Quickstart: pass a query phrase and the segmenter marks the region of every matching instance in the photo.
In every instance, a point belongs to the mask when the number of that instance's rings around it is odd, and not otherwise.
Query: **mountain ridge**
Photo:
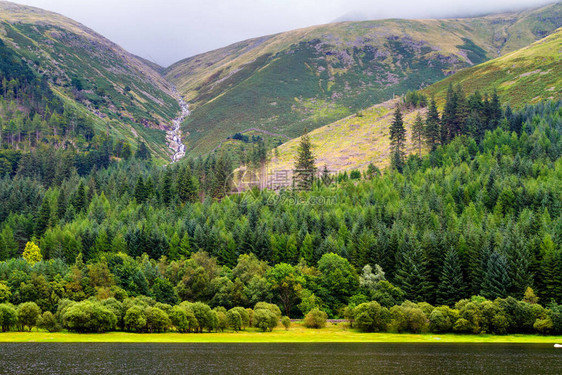
[[[449,85],[461,85],[465,93],[469,95],[476,91],[490,96],[495,89],[504,103],[516,108],[521,108],[528,104],[535,104],[543,100],[551,100],[562,99],[562,27],[556,32],[530,45],[519,50],[459,72],[422,90],[427,97],[435,97],[439,107],[443,108],[447,91]],[[315,150],[319,167],[327,166],[330,171],[339,172],[355,169],[365,170],[371,162],[381,170],[390,164],[390,142],[388,134],[394,108],[402,100],[400,98],[378,104],[356,114],[311,131],[309,135]],[[301,138],[296,138],[278,147],[268,168],[272,170],[292,170],[297,147]],[[407,131],[406,153],[410,154],[416,151],[411,141],[411,127],[417,114],[425,115],[426,108],[419,109],[406,109],[404,115],[404,124]]]
[[[165,77],[176,85],[193,112],[183,125],[187,147],[195,155],[204,154],[214,149],[220,141],[244,129],[256,128],[293,137],[300,135],[304,126],[313,129],[347,116],[371,104],[383,102],[409,90],[427,86],[455,72],[525,46],[562,26],[562,4],[558,3],[516,13],[494,15],[478,18],[431,20],[388,20],[338,23],[310,27],[247,40],[175,63],[164,71]]]

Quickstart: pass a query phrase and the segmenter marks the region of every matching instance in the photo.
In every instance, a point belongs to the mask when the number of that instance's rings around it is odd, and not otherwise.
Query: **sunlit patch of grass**
[[[270,332],[262,332],[253,328],[237,332],[230,331],[219,333],[184,334],[171,332],[165,333],[142,334],[123,332],[112,332],[100,334],[82,334],[65,332],[51,333],[41,331],[0,333],[0,342],[123,342],[146,343],[156,342],[169,343],[245,343],[330,342],[368,342],[455,343],[556,343],[561,340],[561,336],[517,335],[491,335],[440,334],[426,333],[422,334],[394,333],[365,333],[349,328],[345,323],[335,324],[330,324],[324,329],[307,329],[299,323],[293,323],[290,329],[286,330],[280,326]]]

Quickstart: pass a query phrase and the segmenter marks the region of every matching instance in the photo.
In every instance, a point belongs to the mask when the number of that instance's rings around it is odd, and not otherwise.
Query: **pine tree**
[[[432,98],[429,109],[426,116],[425,125],[424,135],[426,143],[432,152],[435,150],[439,144],[440,140],[440,118],[438,110],[434,99]]]
[[[230,181],[232,169],[232,164],[229,158],[225,153],[221,153],[217,159],[214,169],[214,178],[212,190],[212,196],[219,199],[223,198],[230,190]]]
[[[112,241],[111,244],[111,251],[114,253],[122,253],[126,254],[127,252],[127,244],[121,233],[118,233],[118,234],[114,236]]]
[[[304,259],[307,263],[307,264],[312,265],[314,248],[313,243],[312,236],[307,232],[302,242],[300,249],[300,257]]]
[[[412,142],[414,146],[418,148],[418,153],[419,157],[421,157],[422,151],[422,146],[424,134],[424,124],[421,116],[419,112],[418,112],[415,119],[414,123],[412,127]]]
[[[437,293],[437,303],[451,306],[463,296],[464,290],[465,288],[460,260],[456,250],[452,247],[445,255],[440,281]]]
[[[316,171],[315,158],[312,149],[312,145],[306,129],[305,127],[303,136],[301,138],[297,151],[297,158],[295,164],[294,178],[295,180],[295,188],[302,190],[311,190]]]
[[[394,118],[392,123],[390,127],[390,139],[392,147],[392,165],[400,172],[402,171],[404,162],[404,158],[406,137],[406,130],[404,126],[402,114],[399,106],[397,106],[394,114]]]

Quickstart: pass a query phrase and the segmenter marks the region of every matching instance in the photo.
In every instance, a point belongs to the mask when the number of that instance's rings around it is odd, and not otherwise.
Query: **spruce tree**
[[[316,162],[312,149],[312,145],[306,129],[305,127],[303,136],[301,137],[297,152],[297,156],[295,164],[294,176],[295,182],[295,188],[302,190],[311,190],[317,168],[315,164]]]
[[[232,164],[229,158],[225,153],[221,153],[217,159],[214,169],[214,179],[212,189],[212,197],[220,199],[225,197],[227,193],[231,190],[230,187],[231,180]]]
[[[462,88],[459,83],[456,92],[456,100],[457,98],[456,107],[456,111],[454,121],[454,136],[458,136],[467,134],[466,125],[467,120],[469,116],[469,108],[467,100]]]
[[[445,107],[443,113],[442,117],[441,136],[441,143],[446,144],[450,142],[455,135],[456,120],[457,112],[457,94],[453,87],[451,83],[448,88]]]
[[[147,194],[145,186],[143,177],[139,176],[137,180],[137,181],[134,192],[134,196],[137,202],[137,203],[142,204],[146,200]]]
[[[390,127],[390,138],[392,149],[392,153],[391,157],[392,165],[400,172],[402,171],[404,162],[404,158],[406,137],[406,130],[404,126],[402,114],[399,106],[397,106],[394,114],[394,118],[392,123]]]
[[[193,176],[192,176],[190,168],[186,166],[179,171],[177,178],[177,192],[179,200],[184,203],[189,202],[195,202],[197,197],[197,188]]]
[[[66,206],[67,204],[65,194],[63,190],[61,189],[57,198],[57,210],[56,215],[57,213],[57,218],[60,220],[64,218],[66,211]]]
[[[427,300],[427,296],[430,287],[427,276],[427,261],[422,251],[417,248],[409,248],[409,246],[403,246],[400,252],[400,259],[397,271],[396,272],[396,283],[405,293],[407,299],[415,302],[419,302]]]
[[[421,156],[422,150],[422,146],[424,135],[424,124],[421,116],[419,112],[418,112],[415,119],[414,123],[412,127],[412,142],[414,146],[418,148],[418,154],[420,158]]]
[[[174,260],[178,260],[179,259],[180,247],[180,243],[181,241],[179,236],[177,232],[174,232],[174,233],[169,242],[168,259],[172,261]]]
[[[0,244],[3,248],[0,248],[0,260],[5,260],[9,259],[13,257],[18,253],[19,247],[18,243],[14,237],[13,231],[9,225],[5,225],[0,234],[1,238]]]
[[[425,122],[425,126],[424,135],[426,143],[432,152],[435,150],[439,144],[440,140],[440,116],[436,104],[435,100],[432,98],[426,118]]]
[[[191,255],[191,246],[189,236],[187,232],[186,232],[182,238],[179,247],[179,253],[180,257],[187,258]]]
[[[498,127],[501,119],[502,113],[501,105],[499,97],[495,88],[491,99],[489,103],[489,120],[488,129],[493,130]]]
[[[481,295],[492,300],[498,298],[505,298],[511,285],[508,268],[508,263],[504,255],[494,251],[490,256],[487,263],[482,286]]]
[[[35,230],[35,234],[37,238],[41,238],[49,226],[51,213],[50,205],[48,199],[44,198],[40,208],[39,214],[36,221]]]
[[[173,197],[172,194],[173,194],[172,189],[172,181],[171,172],[168,170],[165,171],[162,183],[162,200],[164,204],[168,205],[171,201]]]
[[[86,197],[85,188],[83,182],[81,181],[76,192],[74,196],[73,203],[72,203],[77,213],[83,211],[86,207],[87,202]]]
[[[457,251],[452,247],[445,255],[440,281],[437,292],[437,303],[451,306],[463,296],[465,288],[460,260]]]
[[[149,149],[147,147],[144,142],[141,141],[136,152],[135,157],[142,160],[147,160],[151,158],[151,154]]]

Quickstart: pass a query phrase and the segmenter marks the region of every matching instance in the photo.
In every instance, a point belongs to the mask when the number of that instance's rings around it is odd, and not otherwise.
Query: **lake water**
[[[349,344],[338,343],[322,344],[142,344],[117,343],[0,343],[0,374],[208,374],[212,373],[227,374],[363,374],[488,374],[562,374],[562,349],[554,349],[552,345],[498,344],[388,344],[381,343]]]

